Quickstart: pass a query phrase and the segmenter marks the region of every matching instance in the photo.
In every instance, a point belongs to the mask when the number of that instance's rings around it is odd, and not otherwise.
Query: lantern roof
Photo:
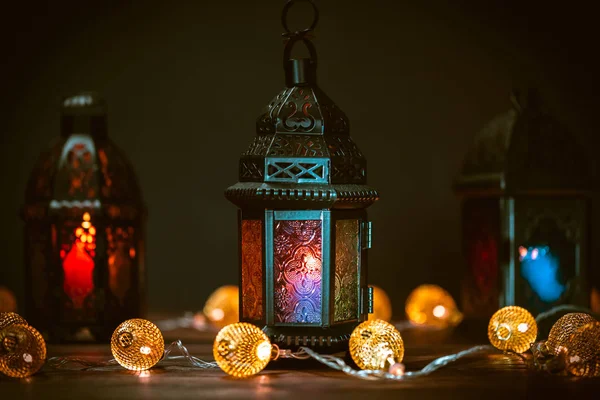
[[[108,137],[106,127],[106,103],[97,93],[85,92],[65,98],[62,103],[61,112],[61,136],[53,141],[49,149],[43,152],[39,158],[30,177],[26,191],[23,218],[42,218],[49,215],[80,215],[82,208],[102,213],[114,218],[132,219],[144,213],[141,192],[133,168],[124,155]]]
[[[468,152],[459,175],[455,182],[455,189],[460,193],[467,192],[485,194],[564,193],[587,192],[593,187],[590,166],[584,150],[577,142],[577,138],[572,135],[563,124],[554,117],[543,103],[538,90],[530,89],[525,93],[514,91],[511,96],[512,108],[492,119],[476,136],[473,144]]]
[[[311,27],[303,31],[290,32],[285,23],[287,42],[284,51],[284,67],[286,87],[277,94],[257,120],[255,140],[242,155],[239,164],[239,183],[227,189],[226,197],[240,207],[253,204],[262,207],[293,207],[295,202],[305,208],[363,208],[378,200],[378,192],[367,185],[367,166],[365,157],[349,135],[349,122],[347,116],[318,86],[316,77],[317,52],[308,35],[316,24],[317,16]],[[293,48],[296,43],[304,43],[310,54],[309,58],[295,59],[290,57]]]

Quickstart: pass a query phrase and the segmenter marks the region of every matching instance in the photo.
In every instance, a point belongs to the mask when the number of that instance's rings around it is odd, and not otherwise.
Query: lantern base
[[[296,351],[301,347],[307,347],[323,354],[329,354],[347,351],[349,338],[353,330],[359,324],[358,320],[328,327],[285,326],[264,326],[263,330],[273,344],[277,345],[281,349]]]

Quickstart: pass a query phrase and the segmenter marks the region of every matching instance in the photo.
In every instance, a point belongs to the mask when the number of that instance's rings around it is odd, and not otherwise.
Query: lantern
[[[367,286],[367,250],[370,246],[371,226],[365,209],[378,199],[377,191],[366,185],[366,160],[349,135],[348,118],[316,84],[317,57],[315,48],[306,34],[315,28],[317,16],[310,29],[292,34],[287,28],[286,15],[294,1],[289,1],[284,8],[282,19],[288,40],[284,50],[284,66],[286,86],[272,101],[257,121],[255,139],[239,161],[239,182],[226,190],[226,197],[239,207],[239,240],[241,287],[240,320],[261,326],[272,342],[282,348],[308,346],[324,351],[346,348],[348,337],[356,326],[367,318],[370,307],[370,292]],[[310,59],[289,59],[292,48],[299,42],[304,43],[310,52]]]
[[[82,93],[65,99],[62,104],[61,136],[40,158],[29,181],[22,213],[25,223],[26,273],[26,314],[28,321],[46,336],[55,341],[90,339],[108,341],[114,328],[123,320],[142,315],[144,310],[145,276],[143,253],[143,225],[145,213],[138,184],[131,166],[107,135],[105,103],[96,93]]]
[[[463,290],[463,310],[468,317],[488,317],[500,307],[514,305],[524,307],[535,315],[563,303],[586,306],[590,305],[589,236],[588,222],[590,215],[589,197],[592,187],[590,167],[583,150],[572,135],[553,117],[542,103],[538,91],[530,90],[525,94],[514,93],[512,97],[513,107],[507,112],[493,119],[476,137],[475,142],[468,154],[456,183],[457,193],[462,196],[463,247],[468,271]]]

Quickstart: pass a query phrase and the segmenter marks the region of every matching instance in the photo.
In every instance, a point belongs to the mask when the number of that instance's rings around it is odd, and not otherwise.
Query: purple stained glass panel
[[[275,323],[294,323],[321,324],[322,262],[322,226],[320,220],[282,220],[275,223],[274,236],[274,303]]]

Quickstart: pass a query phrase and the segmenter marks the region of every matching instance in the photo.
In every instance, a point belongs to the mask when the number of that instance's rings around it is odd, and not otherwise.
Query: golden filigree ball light
[[[382,320],[373,320],[371,321],[366,321],[357,326],[352,333],[349,340],[349,348],[351,356],[358,367],[362,369],[375,370],[383,370],[389,368],[402,361],[404,354],[404,346],[402,338],[397,329],[391,324]]]
[[[373,293],[373,313],[369,314],[368,320],[373,320],[378,319],[383,320],[389,322],[392,317],[392,308],[391,301],[389,297],[385,291],[381,288],[377,286],[372,285]]]
[[[122,366],[130,370],[139,371],[150,369],[160,361],[164,354],[164,341],[163,336],[158,327],[148,320],[142,319],[130,319],[119,325],[112,335],[111,344],[112,353],[117,362]]]
[[[567,371],[573,375],[583,377],[596,377],[600,376],[600,322],[594,321],[580,327],[572,334],[566,346],[566,357]]]
[[[444,328],[457,325],[461,322],[463,317],[458,309],[454,300],[450,294],[442,288],[436,285],[421,285],[411,292],[406,302],[405,309],[407,317],[410,321],[416,324]]]
[[[518,353],[522,353],[528,350],[535,341],[537,336],[537,325],[535,319],[526,309],[516,306],[507,306],[497,311],[490,320],[488,327],[488,337],[491,344],[499,350],[508,351],[512,351]]]
[[[227,326],[220,330],[215,339],[213,347],[213,355],[219,367],[228,374],[237,377],[246,377],[254,375],[263,370],[270,361],[273,347],[268,338],[262,330],[256,326],[249,323],[239,322]]]
[[[28,325],[27,321],[22,317],[18,314],[13,312],[0,312],[0,330],[10,325],[15,324]]]
[[[589,323],[597,321],[590,315],[585,313],[568,313],[557,320],[550,330],[546,345],[549,353],[555,355],[559,353],[561,347],[566,347],[572,335],[581,327]]]
[[[207,300],[204,307],[203,312],[206,317],[210,321],[216,326],[220,328],[239,321],[239,287],[231,285],[226,285],[219,288],[212,293]]]
[[[0,312],[15,312],[17,309],[17,303],[15,295],[12,291],[5,287],[0,287]]]
[[[0,372],[10,377],[17,378],[24,378],[32,375],[39,371],[46,361],[46,344],[41,334],[34,328],[28,325],[16,324],[12,324],[0,330]]]

